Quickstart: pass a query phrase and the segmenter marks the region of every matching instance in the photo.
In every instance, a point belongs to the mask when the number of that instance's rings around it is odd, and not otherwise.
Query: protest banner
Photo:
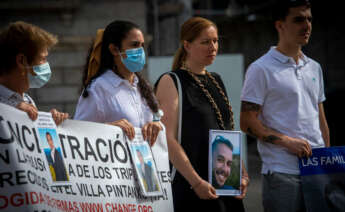
[[[160,133],[152,149],[152,153],[156,161],[157,173],[162,189],[162,196],[146,197],[141,193],[122,130],[114,126],[83,121],[67,120],[55,129],[51,124],[51,119],[47,116],[41,115],[38,121],[47,124],[37,125],[28,118],[27,114],[14,108],[0,103],[0,211],[47,211],[84,212],[90,211],[119,212],[158,212],[162,211],[173,212],[167,144],[164,130]],[[141,129],[136,129],[137,134]]]
[[[345,211],[345,147],[331,147],[329,148],[317,148],[312,150],[312,156],[308,158],[300,158],[299,163],[301,174],[302,187],[307,211],[337,212]]]

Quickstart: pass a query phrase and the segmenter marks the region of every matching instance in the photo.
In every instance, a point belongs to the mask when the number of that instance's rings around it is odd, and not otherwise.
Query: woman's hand
[[[200,182],[193,186],[192,187],[194,191],[200,199],[215,199],[219,197],[216,195],[216,191],[214,187],[210,184],[204,180],[202,179]]]
[[[160,131],[163,129],[160,123],[161,122],[147,122],[142,128],[142,133],[144,140],[150,141],[149,142],[150,146],[153,146],[155,142]]]
[[[243,178],[242,176],[241,183],[241,188],[240,186],[241,191],[241,195],[235,196],[236,199],[244,199],[246,195],[249,183],[249,179],[247,178]]]
[[[135,135],[135,131],[133,125],[125,119],[120,119],[120,120],[108,123],[108,124],[120,127],[124,132],[130,140],[134,139]]]
[[[56,124],[56,125],[60,125],[64,120],[68,119],[69,115],[70,114],[66,113],[60,112],[55,109],[51,109],[50,111],[54,120]]]
[[[38,111],[36,107],[34,105],[24,102],[20,102],[16,107],[16,108],[25,112],[26,112],[31,120],[34,121],[36,120],[38,115]]]

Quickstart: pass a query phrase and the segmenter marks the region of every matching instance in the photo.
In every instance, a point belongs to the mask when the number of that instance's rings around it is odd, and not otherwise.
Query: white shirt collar
[[[55,162],[55,158],[54,157],[55,153],[55,149],[54,147],[51,151],[51,156],[53,163]]]
[[[293,61],[293,58],[285,55],[280,52],[276,49],[276,46],[272,46],[270,49],[269,54],[276,59],[282,63],[288,63],[289,61]],[[303,63],[301,64],[304,65],[309,62],[309,58],[302,52],[302,54],[300,58]]]
[[[138,81],[139,81],[136,75],[134,77],[134,81],[132,85],[128,82],[128,80],[122,78],[115,73],[110,69],[104,73],[104,79],[111,85],[115,88],[119,87],[121,84],[122,83],[133,87],[137,87]]]

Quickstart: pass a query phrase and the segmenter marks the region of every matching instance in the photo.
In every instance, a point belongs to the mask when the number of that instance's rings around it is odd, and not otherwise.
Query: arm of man
[[[307,141],[302,139],[297,138],[293,138],[278,132],[262,124],[262,122],[258,118],[259,113],[260,115],[262,109],[261,105],[245,101],[242,101],[241,103],[240,124],[241,130],[249,135],[254,137],[262,141],[282,146],[288,149],[288,151],[300,157],[307,156],[307,157],[311,156],[312,152],[311,147]]]
[[[166,75],[161,78],[161,79],[157,87],[156,95],[162,109],[164,111],[164,115],[161,120],[166,127],[167,143],[168,141],[169,158],[174,166],[183,176],[187,180],[194,190],[198,196],[202,199],[213,199],[218,197],[215,193],[215,189],[207,182],[200,177],[193,167],[188,158],[181,145],[177,142],[178,120],[178,93],[173,81],[170,76]]]
[[[324,142],[325,142],[325,147],[330,147],[330,134],[329,129],[326,118],[324,111],[324,108],[322,103],[319,103],[319,114],[320,128]]]

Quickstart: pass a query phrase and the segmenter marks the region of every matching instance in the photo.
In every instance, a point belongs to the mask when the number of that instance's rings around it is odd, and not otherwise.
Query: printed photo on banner
[[[144,196],[158,196],[163,195],[161,188],[160,182],[157,174],[157,170],[151,149],[148,142],[141,140],[142,136],[135,135],[137,136],[131,141],[128,141],[127,143],[131,154],[133,165],[137,175],[139,184],[142,192]]]
[[[69,181],[69,177],[66,168],[63,158],[59,139],[57,135],[56,125],[52,117],[51,113],[43,112],[39,112],[37,120],[35,121],[35,125],[39,135],[41,148],[43,148],[49,167],[49,168],[53,182],[60,182]]]
[[[57,137],[56,129],[44,128],[38,128],[41,146],[44,150],[45,155],[48,163],[50,172],[52,179],[54,182],[65,181],[69,181],[69,177],[66,168],[62,154],[62,152],[58,136]]]
[[[242,164],[241,161],[241,152],[242,136],[240,131],[210,130],[209,135],[209,183],[216,188],[217,195],[240,195],[241,193],[240,189],[241,183]]]

